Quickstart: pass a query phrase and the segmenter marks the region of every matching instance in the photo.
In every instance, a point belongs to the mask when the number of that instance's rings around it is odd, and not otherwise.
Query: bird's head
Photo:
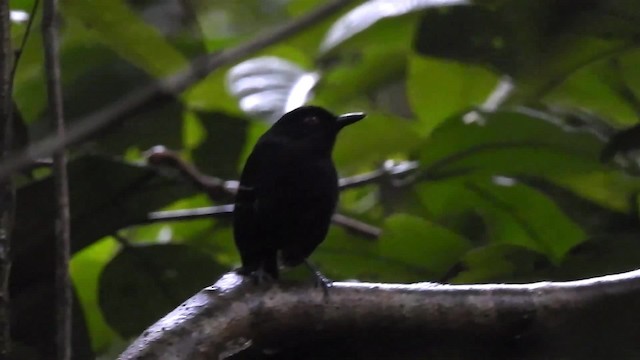
[[[364,118],[366,116],[363,112],[349,113],[337,116],[323,108],[315,106],[304,106],[293,110],[283,115],[272,127],[269,132],[279,137],[286,139],[294,144],[299,144],[306,147],[321,148],[331,150],[335,141],[336,136],[341,129]]]

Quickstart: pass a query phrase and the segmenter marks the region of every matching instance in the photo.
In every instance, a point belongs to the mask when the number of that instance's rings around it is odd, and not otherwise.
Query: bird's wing
[[[275,262],[275,253],[265,237],[264,223],[263,215],[258,207],[259,195],[269,166],[268,159],[273,157],[275,149],[266,143],[258,143],[247,160],[242,173],[235,201],[234,218],[234,238],[242,259],[243,269],[248,272],[258,270],[267,261]]]

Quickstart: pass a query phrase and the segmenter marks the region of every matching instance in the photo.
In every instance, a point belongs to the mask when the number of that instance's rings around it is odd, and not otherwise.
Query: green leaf
[[[452,282],[457,283],[476,283],[499,282],[523,282],[539,280],[542,278],[534,274],[541,268],[549,265],[545,258],[538,253],[519,246],[504,244],[493,244],[486,246],[477,248],[470,251],[465,255],[460,264],[461,270],[453,277]]]
[[[225,179],[230,179],[239,178],[239,174],[237,170],[237,166],[246,140],[248,124],[246,119],[229,115],[225,113],[215,112],[196,112],[195,114],[201,122],[205,138],[198,147],[193,150],[191,155],[195,166],[203,173]]]
[[[72,160],[69,164],[69,169],[72,251],[77,251],[114,232],[129,225],[135,224],[146,218],[146,214],[189,194],[188,190],[165,178],[148,168],[124,163],[98,156],[86,156]],[[53,250],[55,227],[55,202],[53,198],[53,180],[50,176],[41,180],[33,182],[18,189],[17,195],[20,199],[17,204],[14,235],[15,243],[13,250],[15,263],[22,266],[11,274],[16,280],[24,276],[47,275],[48,269],[38,265],[52,260]],[[27,271],[24,275],[19,271]]]
[[[544,194],[551,199],[562,209],[565,214],[584,229],[587,234],[610,234],[614,232],[633,232],[639,230],[637,219],[633,214],[635,204],[633,200],[640,189],[640,183],[636,180],[622,176],[618,173],[598,173],[587,176],[579,176],[563,179],[562,184],[553,182],[540,178],[531,177],[519,178],[518,181],[526,184]]]
[[[106,323],[98,303],[98,282],[99,276],[105,266],[112,258],[117,248],[117,243],[111,238],[105,238],[75,254],[70,263],[70,271],[72,280],[86,318],[87,326],[89,331],[93,349],[98,353],[105,352],[112,342],[116,340],[117,335]]]
[[[552,261],[559,262],[571,248],[583,241],[585,237],[584,231],[569,219],[556,205],[552,200],[527,186],[516,183],[512,185],[502,186],[485,182],[469,183],[464,184],[479,199],[478,210],[484,216],[491,241],[495,243],[502,243],[522,246],[544,254]]]
[[[422,281],[428,278],[433,278],[433,274],[424,267],[415,265],[387,255],[381,252],[376,242],[350,234],[342,229],[332,226],[327,237],[309,259],[320,268],[322,272],[332,279],[355,279],[367,281],[410,282]]]
[[[640,243],[638,240],[638,234],[637,229],[633,232],[618,232],[598,235],[591,238],[571,251],[570,255],[560,266],[550,267],[541,271],[541,277],[548,279],[557,279],[561,281],[582,279],[600,276],[604,274],[613,274],[636,270],[640,261]]]
[[[124,248],[104,269],[100,278],[99,302],[106,320],[118,333],[125,337],[137,336],[146,328],[204,287],[211,284],[227,269],[217,264],[209,255],[199,252],[188,246],[182,245],[151,245],[149,246],[136,246]]]
[[[420,133],[427,134],[443,121],[453,115],[473,106],[480,105],[488,97],[498,81],[496,75],[480,67],[456,62],[419,56],[410,56],[407,82],[409,101],[421,124]]]
[[[366,95],[372,95],[385,86],[404,78],[407,64],[408,50],[386,44],[374,43],[359,49],[357,56],[349,57],[344,61],[333,62],[323,71],[323,75],[314,91],[315,91],[317,100],[331,108],[345,104],[346,101],[360,98]]]
[[[71,66],[83,57],[90,58],[100,56],[108,58],[108,62],[97,62],[83,72],[74,74],[75,78],[65,85],[65,114],[69,119],[68,123],[72,127],[75,121],[99,109],[120,101],[122,97],[122,89],[132,89],[154,80],[141,70],[122,60],[115,57],[109,52],[104,49],[93,49],[92,53],[84,50],[70,58],[67,63]],[[109,128],[109,136],[102,137],[96,144],[96,150],[115,155],[120,155],[133,146],[143,150],[159,144],[172,148],[182,148],[182,119],[184,106],[178,99],[168,96],[148,107],[129,115],[126,120]],[[100,91],[96,91],[97,85]]]
[[[83,23],[87,30],[96,34],[98,38],[121,56],[153,76],[158,77],[169,75],[186,66],[187,62],[183,55],[167,42],[156,29],[148,25],[136,15],[126,3],[120,0],[112,0],[98,3],[94,1],[78,0],[63,0],[61,6],[64,15],[78,20]]]
[[[359,123],[344,129],[338,136],[334,152],[334,158],[338,167],[355,169],[365,164],[380,163],[395,155],[408,153],[414,150],[420,143],[420,138],[414,125],[405,119],[392,116],[387,116],[376,113],[372,113]]]
[[[484,121],[467,124],[460,117],[452,117],[434,131],[422,152],[421,163],[425,168],[425,176],[436,177],[446,174],[461,173],[483,173],[489,175],[504,175],[529,174],[547,177],[555,177],[570,173],[583,173],[606,170],[599,162],[599,152],[603,142],[598,137],[584,130],[573,128],[554,115],[529,109],[522,109],[517,112],[500,112],[487,115]]]
[[[379,251],[386,257],[424,268],[436,276],[440,276],[446,273],[471,247],[467,240],[445,228],[436,225],[418,217],[404,214],[396,214],[386,219],[382,237],[379,240]]]
[[[572,221],[552,199],[532,188],[520,183],[517,179],[503,178],[487,178],[483,176],[475,176],[439,181],[420,183],[418,193],[430,215],[437,221],[456,225],[454,230],[460,233],[474,232],[474,228],[467,228],[471,225],[475,226],[475,237],[481,241],[478,245],[484,245],[488,242],[515,245],[543,254],[552,261],[558,263],[570,249],[584,240],[586,231]],[[468,222],[451,221],[472,211],[483,218],[482,228],[477,228],[477,224],[468,224],[469,217],[462,218]],[[476,232],[485,232],[484,236]]]
[[[468,4],[466,0],[380,0],[366,2],[353,9],[334,23],[320,46],[320,53],[326,53],[332,51],[338,47],[344,48],[354,46],[354,42],[358,41],[357,36],[362,34],[371,36],[371,29],[378,30],[384,27],[388,29],[394,29],[393,36],[391,31],[383,31],[377,32],[375,37],[378,41],[389,44],[393,44],[406,32],[412,31],[413,23],[401,18],[413,15],[426,9]],[[384,37],[379,35],[384,33],[390,36]]]
[[[638,32],[631,19],[638,16],[638,7],[620,2],[592,1],[579,6],[572,2],[560,2],[549,0],[524,0],[520,1],[504,1],[496,6],[486,7],[479,6],[455,7],[447,12],[428,12],[422,17],[415,43],[417,51],[421,54],[484,65],[513,77],[517,86],[507,102],[513,104],[537,100],[546,94],[575,71],[588,64],[629,48]],[[450,24],[465,24],[452,30]],[[439,36],[448,29],[447,37]]]
[[[545,102],[571,107],[587,109],[591,112],[599,114],[602,118],[615,123],[632,125],[638,121],[638,100],[625,99],[625,95],[632,95],[635,88],[636,94],[640,87],[640,82],[635,81],[640,74],[637,70],[640,65],[640,51],[633,50],[614,59],[608,58],[581,69],[576,72],[556,88],[544,97]],[[625,86],[629,87],[631,94],[624,94]]]

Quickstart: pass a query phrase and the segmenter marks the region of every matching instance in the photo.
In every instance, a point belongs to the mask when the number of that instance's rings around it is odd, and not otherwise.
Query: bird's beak
[[[350,113],[339,115],[336,120],[336,124],[337,123],[339,128],[342,128],[346,126],[354,123],[366,117],[366,114],[362,112],[356,112],[354,113]]]

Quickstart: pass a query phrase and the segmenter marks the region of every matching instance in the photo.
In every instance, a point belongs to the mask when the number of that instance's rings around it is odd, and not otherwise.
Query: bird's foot
[[[313,274],[315,279],[315,287],[321,287],[323,291],[325,298],[328,298],[329,294],[328,289],[333,286],[333,282],[321,273],[318,268],[311,263],[305,259],[304,263],[310,270]]]
[[[235,272],[243,276],[251,278],[255,285],[259,285],[267,283],[273,283],[277,280],[272,275],[262,269],[252,270],[248,270],[243,268],[239,268]]]

